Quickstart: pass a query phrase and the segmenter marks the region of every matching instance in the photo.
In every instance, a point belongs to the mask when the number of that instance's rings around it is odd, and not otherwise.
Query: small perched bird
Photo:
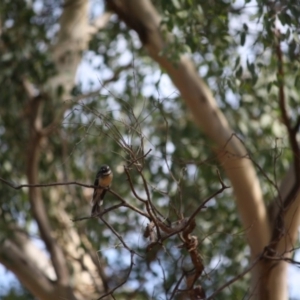
[[[99,186],[102,188],[95,188],[91,202],[92,207],[91,216],[98,215],[101,211],[101,207],[99,207],[103,204],[103,200],[107,190],[105,189],[110,187],[112,182],[113,174],[109,166],[107,165],[102,165],[96,176],[94,183],[95,186]]]

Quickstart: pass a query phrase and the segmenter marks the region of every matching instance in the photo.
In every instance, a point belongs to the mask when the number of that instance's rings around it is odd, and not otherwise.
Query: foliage
[[[98,168],[103,163],[110,163],[115,175],[112,189],[133,205],[143,208],[131,193],[123,168],[128,162],[128,153],[120,145],[121,137],[139,154],[152,150],[146,157],[143,173],[151,189],[152,202],[171,222],[177,219],[176,211],[181,211],[188,217],[201,202],[221,187],[215,170],[220,169],[212,145],[196,127],[189,113],[164,73],[157,68],[140,48],[136,35],[128,30],[119,20],[113,19],[106,29],[93,37],[83,61],[101,74],[112,74],[119,67],[131,61],[133,66],[123,71],[119,79],[103,88],[99,96],[86,98],[78,101],[70,100],[62,121],[51,136],[44,141],[43,152],[39,167],[39,182],[76,181],[91,184]],[[296,124],[299,111],[299,39],[297,31],[299,27],[299,7],[290,3],[272,6],[268,1],[246,2],[240,6],[226,1],[209,1],[176,0],[170,1],[154,1],[163,17],[162,25],[176,37],[167,50],[175,60],[183,52],[189,52],[202,76],[208,83],[235,132],[241,137],[257,166],[266,202],[274,198],[274,188],[267,179],[280,180],[292,159],[278,104],[278,88],[283,79],[291,111],[291,116]],[[28,126],[25,121],[29,103],[22,85],[23,77],[29,78],[38,89],[55,73],[49,54],[51,47],[50,31],[57,18],[44,18],[47,3],[39,10],[27,1],[2,1],[0,6],[3,31],[0,43],[0,84],[3,88],[0,99],[1,177],[17,183],[25,182],[25,150],[28,142]],[[195,233],[201,242],[199,248],[206,268],[201,282],[208,293],[214,291],[222,282],[240,272],[246,266],[249,253],[237,215],[231,189],[227,190],[207,203],[207,208],[199,213]],[[172,291],[181,274],[181,268],[188,269],[190,265],[187,254],[176,247],[180,242],[176,237],[164,244],[167,251],[159,250],[156,261],[147,254],[147,261],[135,257],[134,268],[125,287],[119,290],[120,295],[130,294],[132,290],[139,291],[141,300],[151,296],[157,300]],[[113,288],[121,281],[130,263],[130,255],[102,222],[92,219],[74,224],[80,234],[86,235],[101,259],[106,261],[109,287]],[[53,201],[53,194],[71,218],[88,214],[90,190],[72,186],[43,188],[43,198],[49,210],[52,228],[59,233],[65,230],[60,224]],[[5,222],[26,223],[29,234],[37,234],[30,212],[26,191],[14,191],[0,184],[1,239],[5,239]],[[122,208],[109,213],[105,218],[134,250],[145,255],[146,242],[142,236],[146,221],[131,210]],[[247,293],[247,277],[219,295],[219,300],[229,295],[238,299]],[[78,96],[99,85],[99,81],[82,73],[74,94]],[[275,26],[280,28],[280,39],[284,60],[285,78],[278,78]],[[55,115],[56,108],[48,100],[43,113],[45,122],[50,122]],[[140,176],[132,170],[132,179],[139,193],[145,193]],[[105,199],[105,208],[118,202],[109,192]]]

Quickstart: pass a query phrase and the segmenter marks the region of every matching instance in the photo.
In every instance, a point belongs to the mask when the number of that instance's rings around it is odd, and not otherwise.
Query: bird
[[[103,200],[107,190],[111,185],[113,177],[113,173],[108,165],[102,165],[99,170],[96,176],[96,178],[94,182],[94,186],[100,186],[100,188],[94,188],[94,191],[93,196],[91,202],[92,208],[91,212],[91,216],[93,216],[98,215],[101,211],[101,205],[103,204]]]

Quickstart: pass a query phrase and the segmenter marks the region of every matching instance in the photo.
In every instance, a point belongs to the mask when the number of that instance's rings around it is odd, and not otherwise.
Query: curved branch
[[[282,52],[280,44],[280,33],[277,29],[277,37],[278,39],[276,47],[276,52],[278,60],[278,73],[279,93],[278,98],[279,96],[279,105],[283,122],[287,130],[289,140],[293,154],[295,174],[296,184],[299,185],[300,181],[300,148],[297,141],[297,133],[292,126],[290,117],[288,113],[288,109],[284,89],[284,79],[285,77],[283,67],[283,63]],[[285,206],[286,207],[289,205],[295,196],[295,194],[287,198],[286,197]]]
[[[247,239],[250,245],[252,256],[255,257],[259,255],[270,240],[270,233],[266,210],[263,200],[261,188],[252,162],[246,158],[247,151],[239,140],[232,136],[233,132],[228,123],[225,117],[218,107],[216,102],[210,90],[197,73],[193,64],[189,58],[181,56],[176,65],[166,56],[162,54],[167,42],[167,38],[162,36],[160,29],[160,21],[162,20],[149,0],[122,1],[111,0],[107,2],[107,6],[115,12],[127,25],[138,33],[140,38],[149,54],[170,76],[174,84],[178,89],[194,117],[195,122],[218,146],[218,158],[220,162],[231,182],[236,197],[237,205],[242,221],[243,225],[246,230]]]
[[[27,239],[25,235],[21,237],[22,241],[21,243],[15,240],[20,238],[21,233],[14,232],[12,239],[6,239],[0,246],[0,263],[4,265],[7,269],[13,272],[24,286],[29,290],[34,292],[35,296],[41,299],[49,300],[53,299],[57,299],[58,295],[55,295],[56,291],[56,287],[40,268],[37,265],[37,263],[41,263],[45,259],[32,243],[32,242]],[[35,261],[31,259],[29,255],[35,255]],[[25,248],[30,245],[30,253]]]
[[[276,223],[274,224],[271,242],[273,250],[277,248],[277,244],[280,243],[280,239],[284,236],[287,229],[287,225],[290,221],[286,214],[290,215],[291,206],[295,206],[298,207],[297,203],[293,205],[300,190],[300,149],[299,145],[297,141],[297,133],[292,126],[290,117],[288,113],[288,109],[284,89],[284,76],[283,63],[282,52],[280,44],[280,32],[277,30],[276,34],[278,39],[276,46],[276,53],[278,60],[278,71],[279,93],[278,97],[279,99],[279,105],[283,122],[286,128],[288,135],[293,155],[293,176],[292,180],[288,183],[293,182],[289,189],[284,191],[288,191],[282,198],[282,195],[278,195],[279,199],[283,199],[278,204],[276,219]],[[293,232],[288,231],[291,235],[293,241],[296,237],[295,235],[296,233],[294,229]],[[297,221],[300,218],[296,217]],[[298,223],[296,226],[300,225]]]

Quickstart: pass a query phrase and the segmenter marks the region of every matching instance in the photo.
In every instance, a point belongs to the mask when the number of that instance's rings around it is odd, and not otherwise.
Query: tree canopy
[[[287,265],[300,265],[294,256],[298,246],[300,162],[299,138],[300,48],[299,36],[300,8],[298,1],[277,2],[263,1],[203,1],[183,0],[161,1],[140,0],[74,1],[5,1],[0,2],[0,82],[1,86],[0,107],[0,263],[15,275],[21,284],[17,293],[13,287],[0,293],[2,299],[99,299],[112,296],[121,299],[288,299]],[[90,203],[96,174],[102,164],[108,164],[114,172],[113,182],[105,197],[102,214],[90,218]]]

